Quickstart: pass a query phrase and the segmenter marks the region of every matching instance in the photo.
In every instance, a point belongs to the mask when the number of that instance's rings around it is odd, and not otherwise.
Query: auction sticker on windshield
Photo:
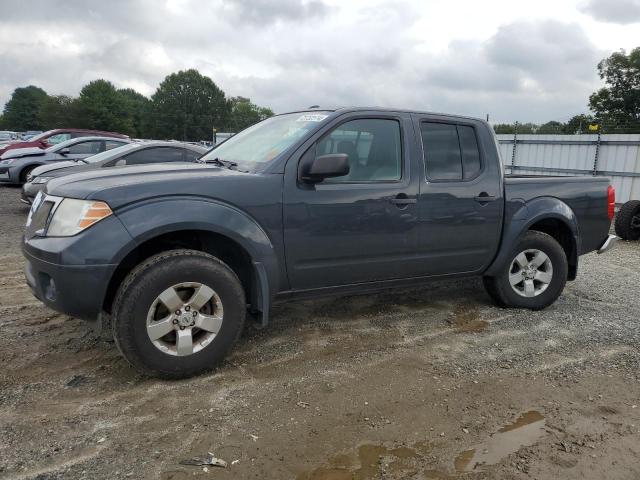
[[[301,122],[320,122],[327,118],[329,116],[325,114],[304,114],[299,117],[296,121]]]

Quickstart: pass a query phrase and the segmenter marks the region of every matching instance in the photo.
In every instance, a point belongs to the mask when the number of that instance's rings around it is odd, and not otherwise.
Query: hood
[[[254,175],[208,164],[190,163],[165,163],[122,167],[98,168],[53,179],[47,185],[46,192],[51,195],[83,199],[87,198],[106,201],[114,209],[126,204],[145,199],[169,195],[210,196],[212,183],[219,181],[226,182],[235,177],[245,179]]]
[[[29,147],[27,148],[19,148],[11,149],[5,152],[0,158],[0,159],[4,160],[14,158],[39,155],[43,155],[46,153],[45,150],[35,147]]]
[[[64,169],[68,169],[82,165],[86,165],[82,162],[68,161],[61,161],[53,164],[42,165],[33,169],[31,173],[33,177],[40,176],[57,170]]]

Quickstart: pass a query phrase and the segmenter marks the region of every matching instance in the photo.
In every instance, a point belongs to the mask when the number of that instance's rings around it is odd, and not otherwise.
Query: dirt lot
[[[443,282],[421,289],[376,295],[301,302],[277,307],[267,331],[248,329],[230,359],[215,373],[186,381],[166,382],[145,378],[134,372],[118,354],[113,344],[97,338],[87,324],[49,310],[32,297],[23,280],[19,240],[27,209],[18,202],[19,189],[0,187],[0,325],[2,333],[0,384],[0,478],[76,479],[181,478],[334,480],[353,479],[640,479],[640,243],[623,243],[609,254],[584,256],[579,275],[555,305],[542,312],[503,310],[492,306],[477,280]],[[181,465],[181,461],[209,453],[228,461],[228,468]]]

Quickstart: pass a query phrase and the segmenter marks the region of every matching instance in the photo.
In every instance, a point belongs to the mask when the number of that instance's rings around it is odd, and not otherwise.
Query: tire
[[[618,236],[625,240],[638,240],[640,237],[640,200],[630,200],[623,204],[616,217],[615,224],[615,231]]]
[[[21,184],[23,184],[27,182],[27,177],[30,173],[32,171],[37,167],[37,165],[35,166],[30,166],[26,167],[20,172],[19,179]]]
[[[504,307],[526,308],[533,310],[543,309],[554,303],[562,292],[567,281],[568,267],[567,259],[564,251],[560,244],[550,235],[536,231],[529,231],[521,239],[511,253],[507,264],[502,267],[499,275],[483,277],[483,283],[488,294],[497,305]],[[546,260],[536,269],[532,269],[537,262],[546,256]],[[539,257],[537,252],[541,252],[545,255]]]
[[[200,251],[181,249],[157,254],[136,267],[124,280],[117,292],[112,311],[112,327],[114,340],[121,353],[135,368],[148,375],[168,379],[186,378],[202,373],[215,367],[225,356],[237,340],[242,332],[246,315],[246,307],[244,290],[236,274],[225,264],[215,257]],[[214,294],[202,308],[197,308],[200,302],[195,299],[199,286],[206,286]],[[164,336],[152,340],[149,325],[160,326],[164,329],[171,328]],[[207,324],[210,331],[198,328],[197,319],[206,319],[208,314],[208,320],[221,322],[214,328]],[[179,343],[188,334],[192,337],[191,350],[180,349],[190,342]],[[183,300],[183,305],[170,312],[167,304],[179,305],[178,300]],[[189,314],[193,314],[193,324],[183,326],[182,322],[189,322]],[[161,294],[172,301],[163,302],[159,299]],[[194,307],[191,312],[188,303],[193,303]],[[169,291],[177,295],[164,295]],[[161,330],[155,330],[154,337]],[[161,318],[154,320],[156,314]]]

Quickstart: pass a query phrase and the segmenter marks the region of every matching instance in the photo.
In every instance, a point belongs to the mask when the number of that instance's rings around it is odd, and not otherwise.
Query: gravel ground
[[[312,480],[373,479],[640,479],[640,302],[640,243],[622,243],[608,254],[583,256],[577,281],[570,283],[557,303],[540,313],[492,307],[478,280],[439,282],[425,288],[374,295],[289,303],[275,308],[270,327],[262,332],[248,328],[228,361],[212,374],[184,381],[165,382],[146,378],[134,372],[118,354],[113,344],[98,338],[87,324],[49,310],[32,297],[23,280],[19,240],[27,210],[19,202],[19,189],[0,187],[0,288],[0,324],[2,335],[0,383],[0,479],[239,478]],[[181,465],[184,460],[210,453],[228,462],[227,467]]]

